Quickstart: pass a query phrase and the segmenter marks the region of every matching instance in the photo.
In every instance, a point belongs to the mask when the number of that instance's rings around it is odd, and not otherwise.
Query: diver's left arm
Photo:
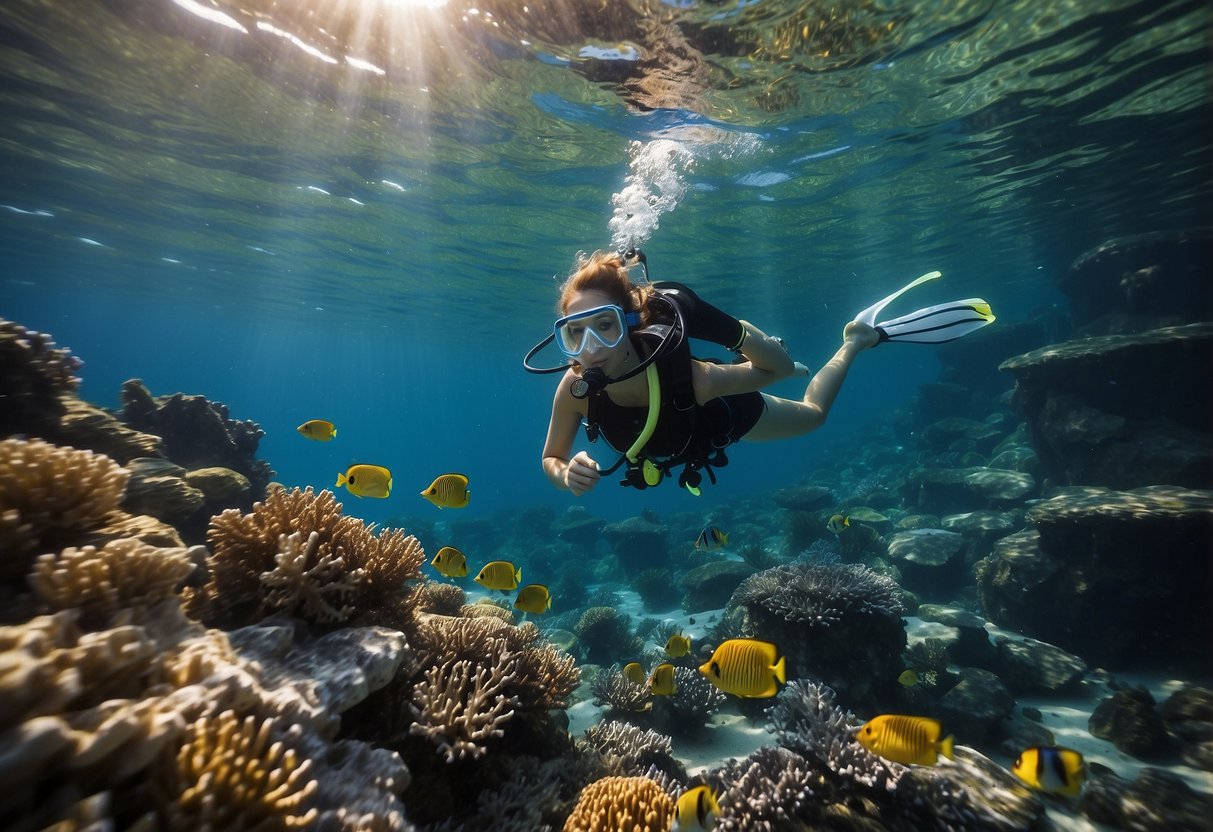
[[[768,336],[748,321],[740,321],[746,334],[738,351],[747,360],[739,364],[711,364],[697,361],[693,363],[693,383],[697,401],[701,404],[718,397],[756,391],[794,375],[795,365],[785,348],[775,339]]]

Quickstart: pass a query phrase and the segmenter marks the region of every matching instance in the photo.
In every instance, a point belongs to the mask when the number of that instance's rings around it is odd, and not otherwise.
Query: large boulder
[[[996,623],[1059,646],[1092,662],[1118,667],[1175,661],[1202,672],[1212,671],[1205,623],[1210,619],[1213,591],[1208,545],[1213,536],[1213,492],[1188,490],[1169,486],[1153,486],[1124,492],[1098,488],[1070,488],[1028,510],[1028,519],[1033,528],[998,540],[990,557],[977,564],[978,589],[987,617]]]
[[[1207,383],[1213,344],[1213,322],[1163,328],[1139,334],[1092,337],[1040,349],[1005,361],[1000,368],[1016,376],[1013,404],[1026,418],[1043,475],[1061,485],[1093,484],[1122,489],[1162,483],[1198,488],[1213,488],[1213,458],[1209,453],[1213,420],[1213,386]]]

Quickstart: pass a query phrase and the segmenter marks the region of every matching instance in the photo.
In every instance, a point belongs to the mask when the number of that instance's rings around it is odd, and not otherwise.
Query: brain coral
[[[231,508],[212,519],[208,539],[211,546],[209,583],[187,595],[189,613],[208,623],[237,624],[252,623],[274,612],[288,612],[320,622],[348,621],[355,610],[360,614],[359,623],[381,623],[403,629],[412,608],[401,601],[407,593],[405,582],[419,577],[425,554],[416,538],[397,529],[376,533],[359,519],[342,515],[342,506],[328,490],[316,494],[311,489],[275,490],[248,515]]]
[[[881,709],[883,699],[894,693],[907,637],[900,616],[905,610],[900,587],[892,580],[858,564],[795,563],[766,570],[744,580],[731,597],[729,607],[745,611],[741,628],[746,635],[775,642],[787,658],[788,676],[809,677],[824,680],[852,705],[874,711]]]
[[[59,549],[78,541],[80,534],[104,525],[105,516],[118,509],[129,473],[106,456],[87,451],[58,447],[39,440],[10,439],[0,440],[0,553],[0,583],[24,578],[30,569],[31,559],[25,556]]]
[[[646,777],[606,777],[589,784],[582,791],[576,805],[564,825],[564,832],[667,832],[674,821],[675,803],[656,782]]]

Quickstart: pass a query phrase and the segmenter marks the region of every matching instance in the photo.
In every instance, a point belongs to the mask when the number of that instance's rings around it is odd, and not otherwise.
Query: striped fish
[[[718,646],[712,657],[698,669],[711,683],[724,692],[748,698],[764,698],[773,696],[779,691],[776,682],[786,683],[785,658],[781,657],[776,661],[777,647],[769,642],[742,638],[727,640]]]
[[[468,506],[470,495],[468,488],[468,478],[461,474],[451,473],[438,476],[429,487],[419,494],[439,508],[462,508]]]
[[[700,785],[683,792],[676,803],[675,821],[671,832],[705,832],[714,828],[721,809],[710,787],[706,785]]]
[[[474,580],[490,590],[496,590],[504,592],[517,589],[521,576],[521,568],[517,568],[510,561],[493,561],[485,565]]]
[[[666,696],[675,694],[678,688],[675,676],[675,667],[669,663],[662,663],[655,668],[649,680],[651,694]]]
[[[949,736],[940,741],[942,726],[938,721],[924,717],[886,714],[875,717],[863,725],[856,734],[857,741],[866,749],[882,757],[901,764],[931,766],[935,765],[940,754],[953,760],[953,737]]]
[[[1025,749],[1011,766],[1011,771],[1031,787],[1044,792],[1077,796],[1081,790],[1086,775],[1083,754],[1072,749],[1056,746],[1038,746]]]

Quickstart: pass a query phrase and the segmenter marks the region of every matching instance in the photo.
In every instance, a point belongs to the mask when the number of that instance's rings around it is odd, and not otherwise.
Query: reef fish
[[[364,464],[356,464],[350,466],[344,474],[339,473],[336,483],[337,488],[344,485],[354,496],[363,497],[386,498],[390,495],[392,485],[392,474],[386,467]]]
[[[833,534],[837,535],[841,534],[843,530],[850,527],[850,519],[841,514],[833,514],[827,522],[826,527]]]
[[[509,561],[494,561],[485,565],[474,580],[490,590],[511,591],[517,588],[521,577],[521,568],[517,568]]]
[[[448,546],[440,549],[431,561],[431,565],[441,574],[447,577],[460,578],[465,577],[468,573],[466,556],[460,550]]]
[[[678,633],[670,636],[665,646],[665,651],[666,655],[672,658],[678,658],[686,655],[690,652],[691,646],[691,637]]]
[[[1029,786],[1043,792],[1076,796],[1081,791],[1086,775],[1084,759],[1081,753],[1072,749],[1056,746],[1038,746],[1025,749],[1012,764],[1011,771]]]
[[[856,732],[856,739],[866,749],[882,757],[904,765],[934,766],[941,754],[949,759],[953,759],[953,737],[949,735],[941,740],[942,728],[940,721],[924,717],[886,714],[872,718]]]
[[[634,684],[638,685],[642,685],[646,683],[647,677],[643,667],[639,662],[630,662],[624,666],[622,671],[625,678]]]
[[[721,531],[718,527],[710,526],[705,528],[701,531],[694,544],[695,549],[709,552],[718,550],[724,548],[728,543],[729,534]]]
[[[438,508],[462,508],[468,505],[470,497],[470,493],[468,489],[468,478],[461,474],[451,473],[438,476],[428,488],[419,493]]]
[[[898,677],[899,684],[905,687],[913,687],[919,683],[919,677],[913,669],[905,669]]]
[[[779,691],[776,682],[786,683],[786,665],[784,656],[776,659],[778,650],[774,644],[754,639],[739,638],[727,640],[718,646],[710,659],[699,667],[699,671],[715,686],[726,693],[749,698],[764,698],[773,696]]]
[[[677,685],[675,677],[675,669],[673,665],[668,663],[662,663],[655,668],[649,681],[651,692],[655,695],[672,695],[677,692]]]
[[[714,829],[720,810],[715,794],[708,785],[700,785],[683,792],[678,798],[672,832],[699,832]]]
[[[532,584],[524,587],[520,590],[514,603],[514,607],[528,613],[541,614],[551,608],[552,602],[551,596],[547,587],[540,584]]]
[[[309,420],[302,424],[296,428],[297,432],[312,440],[326,442],[337,436],[337,430],[333,423],[325,420]]]

